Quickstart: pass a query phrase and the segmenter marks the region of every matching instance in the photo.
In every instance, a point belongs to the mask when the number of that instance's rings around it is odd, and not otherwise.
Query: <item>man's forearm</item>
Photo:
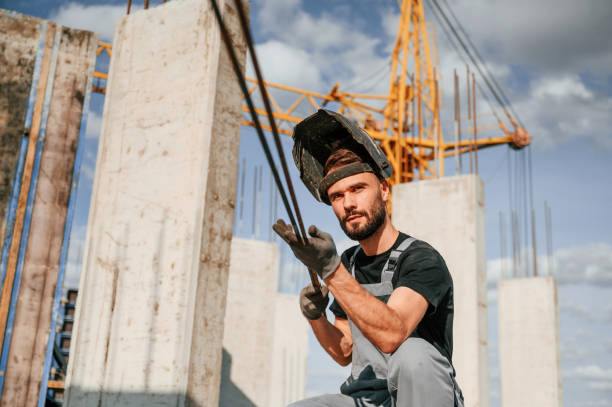
[[[343,332],[329,322],[324,314],[322,317],[316,320],[308,320],[319,343],[332,358],[340,365],[345,366],[351,362],[352,345],[352,341],[344,336]]]
[[[398,314],[392,309],[362,288],[358,282],[353,278],[342,264],[332,276],[325,280],[326,284],[342,308],[353,322],[370,341],[382,351],[386,353],[393,352],[405,339],[408,335],[407,329]]]

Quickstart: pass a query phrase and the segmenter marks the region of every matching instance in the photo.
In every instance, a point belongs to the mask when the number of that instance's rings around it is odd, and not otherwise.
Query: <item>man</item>
[[[303,289],[300,295],[300,306],[320,344],[337,363],[344,366],[352,363],[351,375],[341,387],[341,394],[320,396],[294,403],[290,407],[347,406],[451,407],[464,405],[461,393],[454,379],[455,374],[452,364],[453,283],[443,259],[432,246],[395,230],[386,209],[391,189],[384,177],[390,175],[388,162],[376,144],[345,118],[333,112],[321,110],[296,126],[294,156],[307,186],[313,192],[313,183],[320,183],[314,197],[331,205],[344,232],[359,243],[338,256],[332,237],[311,225],[306,244],[301,243],[290,227],[280,220],[272,227],[291,247],[297,258],[318,274],[325,284],[319,292],[311,285]],[[327,155],[321,174],[306,173],[302,165],[311,156],[318,159]],[[333,324],[328,321],[325,312],[330,290],[335,299],[330,308],[335,317]],[[329,145],[328,154],[312,140],[320,136]]]

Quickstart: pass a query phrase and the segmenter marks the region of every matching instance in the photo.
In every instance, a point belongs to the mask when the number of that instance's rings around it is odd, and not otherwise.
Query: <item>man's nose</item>
[[[353,195],[349,193],[346,193],[344,197],[344,208],[347,212],[355,209],[357,205],[355,199]]]

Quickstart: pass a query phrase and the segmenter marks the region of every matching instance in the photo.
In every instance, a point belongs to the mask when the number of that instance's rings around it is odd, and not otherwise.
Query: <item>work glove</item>
[[[337,269],[340,264],[340,258],[337,253],[336,247],[330,234],[321,231],[313,225],[309,227],[308,233],[311,237],[307,239],[306,243],[302,243],[295,234],[291,226],[286,224],[281,218],[273,226],[273,230],[288,244],[296,257],[310,269],[314,271],[324,280],[332,275]]]
[[[301,312],[307,319],[314,320],[319,319],[325,312],[325,310],[329,301],[328,290],[327,286],[321,286],[320,292],[311,284],[310,284],[301,290],[299,299]]]

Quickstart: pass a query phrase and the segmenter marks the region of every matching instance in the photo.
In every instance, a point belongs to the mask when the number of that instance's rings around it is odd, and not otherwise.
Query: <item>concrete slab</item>
[[[498,285],[499,319],[499,348],[501,399],[503,407],[524,406],[560,407],[562,403],[562,381],[560,361],[558,316],[557,283],[553,276],[501,280]]]
[[[72,181],[73,169],[83,113],[83,104],[89,77],[93,74],[97,44],[97,35],[90,32],[74,30],[47,22],[50,38],[56,37],[55,33],[59,33],[54,71],[48,72],[54,76],[46,81],[52,88],[52,97],[48,106],[48,117],[46,121],[40,166],[36,179],[36,189],[22,271],[3,391],[0,406],[33,405],[38,401],[48,340],[51,329],[52,308],[55,293]],[[40,25],[42,21],[31,20],[32,24]],[[48,45],[53,49],[53,41]]]
[[[232,243],[223,343],[224,351],[228,353],[223,368],[225,372],[221,386],[220,407],[230,407],[269,406],[269,385],[272,372],[273,345],[275,304],[279,258],[277,244],[262,241],[233,238]]]
[[[241,94],[222,44],[210,3],[206,0],[170,1],[155,8],[136,12],[120,20],[116,26],[84,256],[68,370],[66,406],[218,406],[222,339],[238,161]],[[233,2],[224,1],[222,10],[244,64],[245,46],[240,37]]]
[[[297,296],[276,293],[279,263],[279,248],[277,244],[262,241],[242,239],[233,237],[223,343],[224,349],[223,372],[219,407],[283,407],[294,401],[304,398],[306,382],[306,366],[308,350],[308,324],[300,312]]]
[[[426,241],[439,251],[444,258],[453,278],[454,286],[454,306],[453,363],[457,373],[457,380],[463,392],[466,407],[489,407],[489,388],[487,344],[487,317],[484,198],[482,181],[476,175],[464,175],[428,181],[421,181],[393,186],[392,217],[393,223],[398,229],[419,239]]]
[[[297,296],[284,294],[277,294],[275,308],[273,346],[274,352],[272,356],[272,373],[270,378],[269,407],[284,407],[291,403],[306,398],[306,375],[308,352],[308,337],[310,328],[308,323],[303,316],[299,308],[299,300]]]

